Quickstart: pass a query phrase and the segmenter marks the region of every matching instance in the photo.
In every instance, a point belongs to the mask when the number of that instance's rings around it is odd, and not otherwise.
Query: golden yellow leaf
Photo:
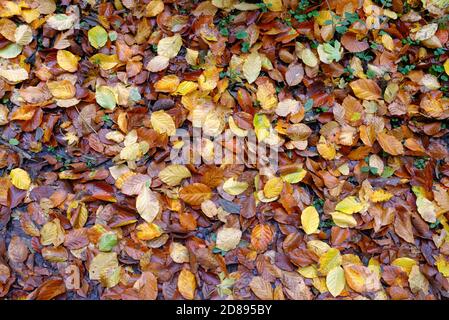
[[[342,267],[338,266],[336,267],[335,267],[331,270],[329,272],[326,276],[326,284],[327,288],[331,294],[335,297],[337,297],[343,290],[345,286],[346,282],[345,277],[345,273]]]
[[[319,142],[316,147],[317,147],[318,152],[324,159],[329,160],[333,160],[336,156],[336,151],[335,147],[332,143],[328,143],[324,137],[325,136],[321,136]]]
[[[351,214],[359,212],[364,208],[363,204],[357,200],[357,198],[353,196],[348,196],[350,197],[347,197],[341,201],[336,205],[335,210],[348,214]]]
[[[192,81],[184,81],[180,83],[177,88],[175,94],[180,95],[186,95],[198,89],[198,84]]]
[[[58,50],[57,55],[57,62],[60,67],[65,70],[69,72],[76,72],[78,69],[78,62],[80,58],[69,51],[65,50]]]
[[[160,236],[163,234],[163,231],[157,224],[144,222],[136,227],[136,234],[138,239],[146,241],[151,240]]]
[[[117,253],[113,252],[100,252],[93,258],[89,266],[89,278],[92,280],[99,280],[103,283],[106,283],[108,287],[113,287],[118,283],[119,277],[118,280],[115,273],[119,270],[119,266],[117,257]]]
[[[76,90],[73,84],[68,80],[63,80],[59,81],[51,81],[47,82],[47,86],[53,96],[57,99],[69,99],[74,97],[76,93]]]
[[[109,55],[101,53],[97,53],[89,58],[89,61],[93,63],[94,65],[98,65],[101,69],[105,70],[109,70],[117,66],[120,62],[117,55],[115,54]]]
[[[390,264],[392,265],[400,267],[408,274],[411,272],[413,266],[418,264],[419,263],[415,260],[407,257],[401,257],[396,259]]]
[[[275,12],[282,11],[283,7],[283,5],[282,0],[263,0],[263,1],[267,6],[267,8],[271,11]]]
[[[350,214],[348,214],[341,212],[335,211],[337,212],[333,212],[329,215],[331,215],[334,223],[338,226],[344,228],[350,227],[354,227],[358,224],[354,217]]]
[[[177,286],[178,284],[178,289],[181,294],[184,298],[189,300],[193,300],[195,296],[196,285],[196,281],[195,276],[192,272],[186,269],[182,269],[180,273],[178,279]]]
[[[394,196],[391,193],[381,189],[376,190],[370,194],[370,200],[375,203],[380,202],[384,202],[389,200]]]
[[[439,272],[445,277],[449,277],[449,264],[448,260],[444,256],[440,254],[437,258],[435,263]]]
[[[274,178],[269,179],[266,183],[263,190],[265,197],[270,198],[276,197],[280,195],[283,189],[283,181],[281,178],[277,177],[272,177]]]
[[[306,233],[306,234],[310,234],[315,233],[318,229],[319,224],[320,222],[319,215],[317,211],[314,206],[309,206],[302,211],[301,218],[301,223],[303,228]]]
[[[165,183],[170,186],[175,186],[181,183],[182,180],[186,178],[191,177],[191,174],[189,170],[184,165],[180,165],[174,164],[175,165],[170,165],[160,171],[159,175],[158,175],[161,180]]]
[[[180,83],[180,82],[179,78],[175,75],[167,75],[162,78],[154,84],[154,87],[157,92],[172,93],[174,93],[178,87]]]
[[[12,170],[11,169],[10,175],[11,181],[14,186],[19,189],[24,190],[28,190],[30,187],[31,183],[31,179],[28,173],[24,170],[20,168],[16,168]]]

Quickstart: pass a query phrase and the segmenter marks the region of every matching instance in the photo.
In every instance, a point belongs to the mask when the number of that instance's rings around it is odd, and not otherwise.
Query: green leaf
[[[98,25],[88,31],[88,39],[90,43],[94,48],[98,49],[104,46],[106,43],[108,39],[108,34],[104,28]]]
[[[112,232],[109,232],[102,235],[99,242],[99,247],[100,251],[107,252],[111,251],[112,250],[114,246],[116,246],[118,241],[116,233]]]
[[[10,138],[12,139],[9,139],[9,144],[15,146],[16,146],[20,143],[19,142],[17,139],[13,138]]]
[[[116,99],[115,94],[112,89],[106,86],[101,86],[97,87],[95,95],[97,103],[103,108],[112,110],[115,109],[116,105]]]
[[[236,31],[235,37],[238,39],[243,40],[241,39],[246,39],[248,37],[248,33],[246,31],[242,30],[241,30],[237,32]]]
[[[1,49],[0,50],[0,57],[2,58],[9,59],[17,57],[21,52],[22,50],[22,46],[15,43],[11,43]]]

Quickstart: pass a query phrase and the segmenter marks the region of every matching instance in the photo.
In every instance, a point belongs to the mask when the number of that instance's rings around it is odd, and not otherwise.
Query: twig
[[[37,160],[30,154],[25,151],[19,147],[12,145],[8,142],[0,138],[0,144],[4,145],[8,147],[14,151],[20,154],[25,158],[29,160],[37,162]]]
[[[78,108],[77,107],[76,105],[75,108],[81,119],[89,128],[97,134],[99,133],[91,126],[92,125],[88,123],[81,114]]]

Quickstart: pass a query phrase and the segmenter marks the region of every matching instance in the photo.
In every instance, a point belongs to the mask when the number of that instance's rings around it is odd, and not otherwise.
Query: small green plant
[[[423,170],[426,166],[426,162],[427,164],[428,159],[424,158],[419,158],[414,161],[414,167],[420,170]]]

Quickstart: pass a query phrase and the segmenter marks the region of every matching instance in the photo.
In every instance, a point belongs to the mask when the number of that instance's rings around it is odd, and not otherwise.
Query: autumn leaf
[[[157,47],[157,51],[158,55],[163,56],[170,59],[175,57],[178,53],[181,48],[182,44],[182,39],[180,35],[181,34],[175,34],[174,36],[170,37],[166,37],[160,40]]]
[[[263,278],[259,276],[255,276],[257,277],[253,277],[249,285],[254,294],[260,299],[263,300],[273,300],[273,290],[271,285],[268,281]]]
[[[234,177],[227,179],[223,184],[223,190],[227,193],[235,196],[240,194],[244,192],[248,187],[248,183],[244,182],[237,181]]]
[[[319,215],[314,206],[309,206],[302,211],[301,216],[301,223],[303,228],[306,233],[306,234],[310,234],[315,233],[318,229],[319,224],[320,220]]]
[[[240,241],[242,234],[241,230],[233,228],[223,228],[218,231],[217,236],[216,247],[224,251],[228,251],[236,248]]]
[[[378,134],[377,132],[377,140],[384,151],[392,155],[400,155],[404,154],[404,149],[402,143],[394,136],[383,132],[379,132]]]
[[[248,55],[242,68],[243,72],[244,75],[248,82],[249,83],[251,83],[255,81],[259,75],[261,68],[262,64],[261,63],[261,59],[258,53],[254,52],[249,55]]]
[[[190,271],[186,269],[183,269],[179,274],[177,283],[178,289],[181,294],[185,299],[189,300],[193,300],[195,296],[196,284],[196,280],[194,274]]]
[[[209,187],[204,184],[200,183],[194,183],[181,188],[179,195],[182,200],[188,204],[196,206],[201,205],[202,202],[211,198],[212,194],[212,193]]]
[[[262,252],[266,250],[271,242],[273,237],[273,232],[271,228],[268,224],[257,224],[253,229],[251,233],[251,244],[254,249]]]
[[[106,43],[108,39],[108,35],[105,29],[101,26],[97,25],[89,30],[88,33],[88,38],[89,42],[94,48],[98,49],[104,46],[105,46]]]
[[[354,93],[356,97],[365,100],[376,100],[381,98],[381,90],[380,88],[374,80],[368,79],[360,79],[354,81],[350,83],[350,86]]]
[[[338,266],[337,266],[330,270],[326,276],[326,285],[330,293],[335,297],[339,296],[340,294],[343,290],[345,286],[345,273],[342,267]]]
[[[28,173],[24,170],[20,168],[16,168],[12,170],[11,169],[10,175],[11,181],[14,186],[19,189],[26,190],[30,188],[31,183],[31,179]]]
[[[181,183],[182,180],[186,178],[191,177],[191,173],[190,172],[185,166],[181,165],[170,165],[160,171],[159,175],[158,175],[161,180],[168,185],[172,187],[177,185]]]
[[[155,193],[148,188],[144,187],[139,194],[136,199],[136,207],[137,211],[140,215],[146,222],[151,223],[156,217],[160,213],[161,207],[159,201]]]

